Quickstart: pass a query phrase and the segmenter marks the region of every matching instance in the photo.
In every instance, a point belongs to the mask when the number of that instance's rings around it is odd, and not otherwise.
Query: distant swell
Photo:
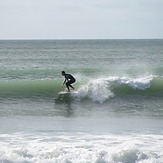
[[[163,78],[161,77],[154,77],[148,76],[150,77],[138,78],[116,77],[99,78],[95,79],[90,79],[86,81],[79,81],[75,84],[76,92],[71,94],[73,98],[84,99],[88,99],[101,103],[111,98],[115,97],[119,95],[131,95],[135,94],[142,95],[140,94],[153,95],[162,96],[163,94]],[[32,80],[6,81],[0,82],[0,96],[3,97],[3,96],[7,97],[12,95],[16,97],[19,95],[29,95],[29,96],[33,95],[37,95],[48,96],[46,95],[58,96],[58,92],[64,89],[60,87],[62,80],[56,80],[46,79],[44,80]]]

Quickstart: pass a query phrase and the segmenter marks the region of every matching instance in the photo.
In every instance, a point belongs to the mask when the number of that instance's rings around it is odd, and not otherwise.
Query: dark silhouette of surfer
[[[65,79],[62,85],[63,86],[66,82],[66,86],[68,90],[68,92],[70,92],[70,88],[69,88],[70,86],[73,90],[74,88],[71,84],[75,83],[76,79],[70,74],[66,74],[65,71],[62,71],[61,73],[63,77],[64,75]]]

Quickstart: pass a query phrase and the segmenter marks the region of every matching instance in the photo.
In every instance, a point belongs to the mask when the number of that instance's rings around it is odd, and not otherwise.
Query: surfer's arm
[[[67,79],[65,78],[64,83],[63,81],[62,87],[64,85]]]

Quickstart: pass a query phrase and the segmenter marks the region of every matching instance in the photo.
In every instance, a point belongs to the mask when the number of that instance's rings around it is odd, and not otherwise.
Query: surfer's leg
[[[75,88],[70,84],[69,86],[73,89]]]
[[[70,91],[69,86],[69,81],[68,83],[67,81],[66,86],[68,90],[69,91]]]
[[[73,89],[75,88],[70,84],[72,84],[76,81],[75,80],[70,80],[69,82],[69,86]]]
[[[75,82],[71,80],[67,82],[66,85],[68,89],[68,91],[70,91],[69,87],[71,87],[73,90],[74,88],[71,84]]]

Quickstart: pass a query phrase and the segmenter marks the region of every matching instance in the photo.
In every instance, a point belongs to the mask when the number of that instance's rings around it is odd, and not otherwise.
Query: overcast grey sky
[[[111,39],[154,38],[163,38],[163,0],[0,0],[0,39]]]

